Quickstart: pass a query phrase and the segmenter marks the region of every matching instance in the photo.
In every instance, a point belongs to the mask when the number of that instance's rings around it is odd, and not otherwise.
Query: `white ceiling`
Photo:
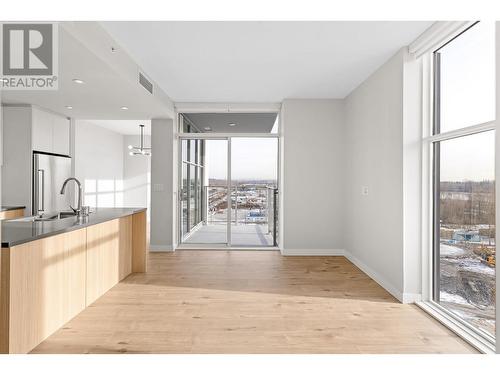
[[[120,134],[127,135],[140,135],[140,130],[139,125],[141,124],[145,125],[144,132],[145,135],[151,135],[151,120],[101,120],[91,119],[86,121],[88,121],[96,125],[107,129]]]
[[[411,42],[430,26],[433,22],[402,21],[261,22],[188,22],[159,21],[155,22],[102,22],[103,26],[175,102],[279,102],[286,98],[344,98],[398,50]]]
[[[59,27],[59,90],[46,91],[26,90],[9,91],[5,89],[2,93],[2,103],[18,103],[33,104],[73,118],[82,119],[148,119],[158,117],[168,117],[169,113],[165,105],[157,100],[139,84],[126,80],[114,68],[88,49],[63,27]],[[84,80],[86,84],[77,84],[71,81],[75,78]],[[121,110],[121,106],[126,106],[129,110]],[[71,110],[65,106],[73,106]]]
[[[215,133],[270,133],[277,118],[277,113],[192,113],[186,115],[195,125],[201,132],[208,132],[203,128],[208,127],[211,128],[210,132]],[[229,126],[229,123],[234,123],[236,126]]]

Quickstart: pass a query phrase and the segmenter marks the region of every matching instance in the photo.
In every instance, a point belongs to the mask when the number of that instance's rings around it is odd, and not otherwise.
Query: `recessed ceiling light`
[[[211,127],[204,127],[204,130],[209,131],[213,130],[212,129]]]
[[[236,123],[230,123],[228,124],[231,128],[232,127],[236,126]]]
[[[128,110],[128,107],[124,106],[123,106],[119,109],[124,110]]]
[[[65,106],[65,108],[70,110],[74,108],[71,106]]]
[[[79,79],[73,79],[72,81],[75,83],[80,84],[84,84],[85,82],[83,80]]]

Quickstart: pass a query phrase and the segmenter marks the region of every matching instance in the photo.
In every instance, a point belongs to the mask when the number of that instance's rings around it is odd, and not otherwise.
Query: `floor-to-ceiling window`
[[[432,300],[452,317],[493,342],[495,333],[495,264],[496,260],[495,211],[495,41],[494,24],[479,22],[433,52],[433,98],[433,130],[430,139],[433,158],[432,176],[433,180],[433,225]]]
[[[267,113],[204,113],[180,114],[179,121],[180,154],[182,159],[180,168],[181,194],[180,209],[181,243],[191,245],[217,245],[233,247],[244,247],[275,248],[278,244],[278,165],[279,153],[278,116],[276,112]]]
[[[182,140],[181,145],[182,152],[181,169],[181,227],[183,236],[191,232],[193,228],[200,224],[202,220],[203,205],[204,203],[203,194],[204,162],[204,140],[196,140]]]

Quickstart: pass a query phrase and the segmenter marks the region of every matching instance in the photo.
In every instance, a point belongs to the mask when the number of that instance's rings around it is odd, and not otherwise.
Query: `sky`
[[[493,22],[480,22],[440,49],[441,65],[441,133],[469,126],[476,125],[495,120],[495,31]],[[441,142],[441,181],[457,181],[470,180],[477,181],[494,179],[494,162],[495,156],[494,131]]]
[[[463,137],[461,137],[441,142],[440,150],[441,155],[440,176],[440,181],[462,181],[466,180],[473,181],[494,180],[495,170],[495,138],[494,131],[490,131]]]
[[[231,161],[231,172],[233,180],[244,180],[248,179],[261,180],[277,180],[278,140],[275,138],[232,138]],[[223,140],[208,140],[206,144],[207,149],[206,153],[209,178],[224,179],[227,177],[227,141]]]

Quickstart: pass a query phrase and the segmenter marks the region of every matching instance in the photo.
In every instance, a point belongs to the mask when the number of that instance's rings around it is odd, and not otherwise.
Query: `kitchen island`
[[[71,217],[47,221],[11,220],[1,222],[0,285],[0,353],[27,353],[42,341],[96,300],[112,287],[133,272],[146,272],[146,210],[134,208],[100,208],[85,218]]]

